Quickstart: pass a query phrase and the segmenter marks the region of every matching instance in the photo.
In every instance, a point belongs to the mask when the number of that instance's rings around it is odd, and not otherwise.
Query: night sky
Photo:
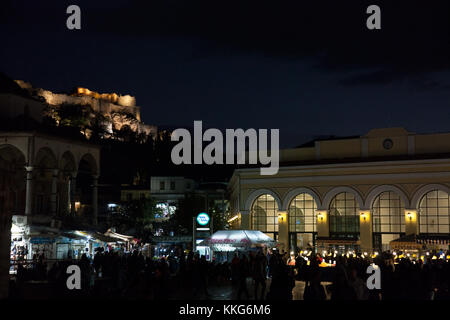
[[[448,1],[391,1],[205,0],[109,1],[104,0],[68,1],[39,1],[3,0],[0,16],[0,70],[12,78],[30,81],[34,86],[64,93],[79,85],[100,92],[113,92],[135,95],[146,123],[173,127],[192,126],[194,120],[204,120],[204,127],[231,128],[279,128],[283,147],[298,145],[314,137],[330,135],[344,136],[365,134],[370,128],[401,126],[413,132],[431,132],[450,131],[450,5]],[[74,31],[66,29],[66,7],[71,4],[80,5],[82,12],[82,30]],[[371,4],[380,5],[382,29],[371,31],[366,28],[366,7]]]

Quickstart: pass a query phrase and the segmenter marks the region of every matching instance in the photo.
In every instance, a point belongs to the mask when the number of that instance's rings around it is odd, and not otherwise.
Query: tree
[[[190,234],[192,231],[193,219],[196,215],[204,210],[204,199],[194,194],[186,194],[184,199],[180,200],[179,205],[173,216],[171,220],[173,219],[172,224],[181,226],[186,229],[187,229]]]
[[[228,221],[230,217],[230,213],[228,207],[224,215],[222,210],[219,206],[215,206],[211,213],[210,213],[213,218],[213,230],[216,231],[221,230],[225,230],[229,228],[229,224]]]
[[[108,138],[112,136],[112,132],[110,132],[109,127],[113,125],[112,124],[110,117],[106,116],[102,113],[93,111],[91,117],[89,128],[91,131],[91,135],[90,139],[94,141],[99,141],[103,139]]]
[[[93,114],[93,110],[91,106],[86,105],[63,103],[56,110],[56,117],[57,123],[61,126],[73,127],[77,128],[86,135],[86,131],[90,126],[91,115]]]
[[[217,205],[211,206],[206,207],[205,200],[204,196],[201,196],[197,194],[186,194],[184,199],[180,200],[179,205],[174,215],[171,220],[171,225],[180,226],[186,229],[190,232],[192,232],[193,220],[199,213],[204,212],[208,213],[212,217],[213,221],[213,231],[228,229],[229,212],[228,211],[224,214],[221,207]]]
[[[158,214],[161,214],[161,209],[157,208],[156,201],[152,198],[146,198],[142,199],[134,200],[125,202],[120,205],[119,215],[113,223],[121,225],[125,228],[129,229],[134,228],[137,236],[144,239],[148,239],[151,235],[152,225],[155,220],[155,216]]]

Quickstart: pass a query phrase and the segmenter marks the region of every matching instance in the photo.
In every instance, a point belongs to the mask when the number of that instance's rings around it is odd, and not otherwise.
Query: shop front
[[[360,241],[356,238],[346,238],[348,239],[329,237],[318,237],[317,240],[317,252],[320,253],[335,252],[339,254],[345,254],[349,252],[360,252]]]

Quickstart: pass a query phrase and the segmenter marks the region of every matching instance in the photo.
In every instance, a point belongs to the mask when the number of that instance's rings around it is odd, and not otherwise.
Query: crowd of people
[[[187,255],[179,248],[170,255],[156,258],[145,257],[137,250],[131,253],[123,254],[113,251],[108,252],[98,251],[91,259],[84,254],[80,260],[67,259],[49,265],[42,256],[35,259],[29,269],[19,264],[15,281],[11,284],[12,297],[25,297],[26,283],[35,282],[47,283],[49,294],[58,297],[72,296],[99,298],[117,297],[125,298],[174,299],[211,299],[211,288],[232,288],[231,299],[280,300],[292,300],[296,280],[304,283],[303,300],[379,300],[412,299],[431,300],[450,299],[450,263],[443,259],[412,260],[408,258],[397,259],[390,253],[384,253],[374,258],[339,255],[335,257],[335,266],[323,268],[320,264],[324,258],[320,254],[307,258],[298,253],[294,258],[287,253],[254,251],[236,253],[230,262],[208,262],[205,257],[192,252]],[[81,290],[68,290],[66,281],[70,275],[66,272],[67,266],[77,264],[81,271]],[[371,273],[367,273],[367,268],[374,263],[380,270],[380,287],[368,289],[367,280]]]
[[[335,266],[331,268],[324,268],[318,267],[323,258],[318,255],[308,263],[303,257],[296,259],[295,267],[298,271],[299,279],[304,280],[305,284],[304,300],[325,300],[329,294],[330,300],[446,300],[450,299],[449,289],[450,285],[450,263],[445,259],[433,259],[431,254],[423,259],[412,259],[408,257],[397,258],[390,252],[385,252],[374,258],[358,256],[337,255]],[[374,275],[377,268],[379,269],[379,287],[374,286],[376,279]],[[324,280],[330,284],[325,288],[322,284]],[[367,269],[370,265],[375,266],[371,269]],[[372,285],[368,286],[368,280]]]

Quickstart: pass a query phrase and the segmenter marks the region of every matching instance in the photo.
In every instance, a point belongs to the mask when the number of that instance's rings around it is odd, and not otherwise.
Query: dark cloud
[[[0,9],[0,35],[2,42],[0,53],[0,70],[15,78],[21,78],[51,90],[68,90],[77,85],[83,85],[102,92],[116,91],[136,95],[146,123],[192,125],[193,119],[203,119],[209,127],[257,127],[280,128],[282,137],[294,145],[312,135],[329,134],[350,135],[364,133],[368,128],[396,125],[405,126],[413,130],[444,130],[449,126],[445,117],[436,117],[433,112],[422,116],[424,108],[442,110],[448,106],[450,75],[450,2],[446,0],[421,1],[391,0],[376,1],[370,0],[313,1],[297,0],[149,0],[145,1],[67,0],[49,0],[43,1],[5,0]],[[71,32],[65,28],[65,8],[71,4],[78,4],[82,10],[82,31]],[[380,5],[382,12],[382,30],[369,31],[366,27],[366,7],[372,4]]]
[[[167,1],[132,1],[119,8],[100,8],[90,10],[87,14],[87,26],[93,30],[124,35],[160,35],[200,39],[206,43],[210,50],[203,49],[201,54],[193,57],[195,59],[209,54],[240,51],[246,53],[258,52],[268,56],[292,59],[315,58],[318,62],[317,66],[325,71],[336,71],[363,70],[367,68],[378,68],[378,71],[358,75],[342,82],[347,85],[372,84],[381,84],[404,79],[411,75],[419,75],[450,68],[450,3],[444,0],[426,1],[399,0],[395,1],[323,1],[319,2],[282,0],[213,0],[173,0]],[[372,4],[378,4],[382,10],[382,30],[369,31],[365,26],[367,17],[366,8]]]

